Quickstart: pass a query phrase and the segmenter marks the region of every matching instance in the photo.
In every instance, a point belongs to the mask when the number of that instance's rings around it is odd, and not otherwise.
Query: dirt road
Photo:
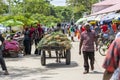
[[[21,58],[5,58],[6,62],[10,75],[6,76],[2,75],[2,69],[0,72],[0,80],[102,80],[102,78],[104,70],[102,67],[102,62],[103,64],[104,57],[102,56],[97,52],[96,51],[95,58],[95,70],[93,71],[89,71],[91,72],[87,74],[83,74],[84,69],[83,66],[83,55],[79,55],[78,52],[78,50],[79,42],[72,42],[73,46],[71,50],[71,65],[67,65],[66,66],[65,61],[63,58],[61,63],[56,63],[56,60],[54,59],[47,59],[46,64],[46,66],[41,66],[40,57],[40,56],[33,55],[27,56],[25,56]],[[34,50],[34,48],[32,52],[33,54]]]

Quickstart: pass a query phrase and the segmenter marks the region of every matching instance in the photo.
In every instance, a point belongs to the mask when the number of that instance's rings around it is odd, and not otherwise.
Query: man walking
[[[80,42],[79,51],[80,56],[81,54],[81,49],[82,47],[82,51],[84,60],[84,66],[85,72],[84,70],[83,74],[89,73],[89,64],[88,59],[90,59],[90,62],[91,70],[94,70],[94,59],[95,61],[94,56],[94,41],[96,45],[96,51],[97,49],[97,37],[95,33],[96,32],[90,29],[90,25],[91,24],[87,23],[83,26],[85,27],[85,32],[84,30],[81,34]]]
[[[4,40],[4,37],[3,39],[2,34],[0,34],[0,63],[3,71],[5,71],[4,74],[5,75],[9,75],[5,62],[2,55],[2,44]]]

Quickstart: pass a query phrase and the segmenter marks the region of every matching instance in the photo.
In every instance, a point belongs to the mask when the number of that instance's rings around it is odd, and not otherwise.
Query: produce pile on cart
[[[44,36],[40,42],[39,41],[37,48],[38,46],[38,50],[39,49],[46,47],[55,47],[53,46],[59,47],[57,46],[62,47],[64,47],[66,49],[70,49],[72,47],[71,42],[66,35],[61,32],[53,32],[50,34],[48,34]]]

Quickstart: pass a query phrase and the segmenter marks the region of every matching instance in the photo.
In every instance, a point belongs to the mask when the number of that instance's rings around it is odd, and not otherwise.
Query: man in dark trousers
[[[36,50],[35,48],[35,54],[41,55],[41,50],[39,50],[37,49],[37,45],[42,38],[43,38],[44,32],[43,28],[42,28],[41,24],[37,24],[37,27],[34,34],[36,35],[34,35],[35,39],[35,46]]]
[[[5,62],[2,55],[2,51],[3,49],[2,44],[4,40],[4,37],[3,39],[2,34],[0,34],[0,44],[1,42],[0,47],[0,63],[3,71],[5,71],[4,74],[5,75],[9,75]]]
[[[81,54],[81,49],[82,47],[82,51],[84,60],[84,66],[85,72],[84,70],[83,74],[89,73],[89,63],[88,58],[90,60],[90,64],[91,70],[94,70],[94,59],[95,61],[94,56],[94,41],[96,45],[96,51],[97,49],[97,45],[98,47],[97,42],[97,37],[95,33],[95,31],[91,30],[90,29],[90,24],[88,23],[86,23],[84,27],[85,27],[85,32],[84,30],[81,34],[80,43],[79,50],[79,54]]]

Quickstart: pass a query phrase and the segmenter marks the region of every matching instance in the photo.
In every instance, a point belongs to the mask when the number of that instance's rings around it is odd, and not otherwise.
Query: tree
[[[24,9],[24,13],[29,12],[34,14],[35,13],[44,14],[45,15],[49,15],[50,14],[50,10],[49,3],[48,3],[44,0],[24,0],[23,3]]]
[[[57,16],[56,17],[61,19],[63,21],[70,21],[70,20],[72,13],[71,9],[68,7],[66,7],[62,6],[64,7],[60,6],[56,6],[58,7],[54,7],[55,15],[53,16]]]
[[[37,13],[38,13],[46,15],[49,15],[50,13],[50,9],[49,4],[50,4],[48,0],[46,3],[46,0],[22,0],[24,1],[20,0],[7,0],[8,4],[9,2],[8,6],[9,12],[10,14],[15,15],[21,13],[34,13],[32,14]]]
[[[3,0],[0,0],[0,14],[4,14],[8,12],[7,10],[7,6]]]
[[[67,3],[70,8],[71,6],[71,8],[73,12],[73,16],[76,20],[77,19],[83,16],[84,12],[88,12],[86,13],[90,14],[92,5],[93,4],[99,1],[100,0],[67,0]]]
[[[1,15],[0,18],[0,22],[11,19],[13,19],[21,21],[25,24],[27,25],[32,23],[35,22],[39,22],[43,24],[50,25],[50,23],[55,23],[63,21],[70,21],[72,14],[72,9],[66,6],[67,7],[62,7],[58,6],[60,7],[57,6],[57,7],[50,4],[50,1],[52,0],[6,0],[6,4],[5,2],[4,5],[7,7],[5,7],[2,5],[2,6],[0,5],[1,6],[0,11],[1,14],[4,14],[5,12],[2,12],[1,9],[4,10],[6,10],[6,13],[9,13],[3,17],[5,17],[6,18],[1,18]],[[0,1],[0,4],[3,4],[3,3],[4,2]]]

